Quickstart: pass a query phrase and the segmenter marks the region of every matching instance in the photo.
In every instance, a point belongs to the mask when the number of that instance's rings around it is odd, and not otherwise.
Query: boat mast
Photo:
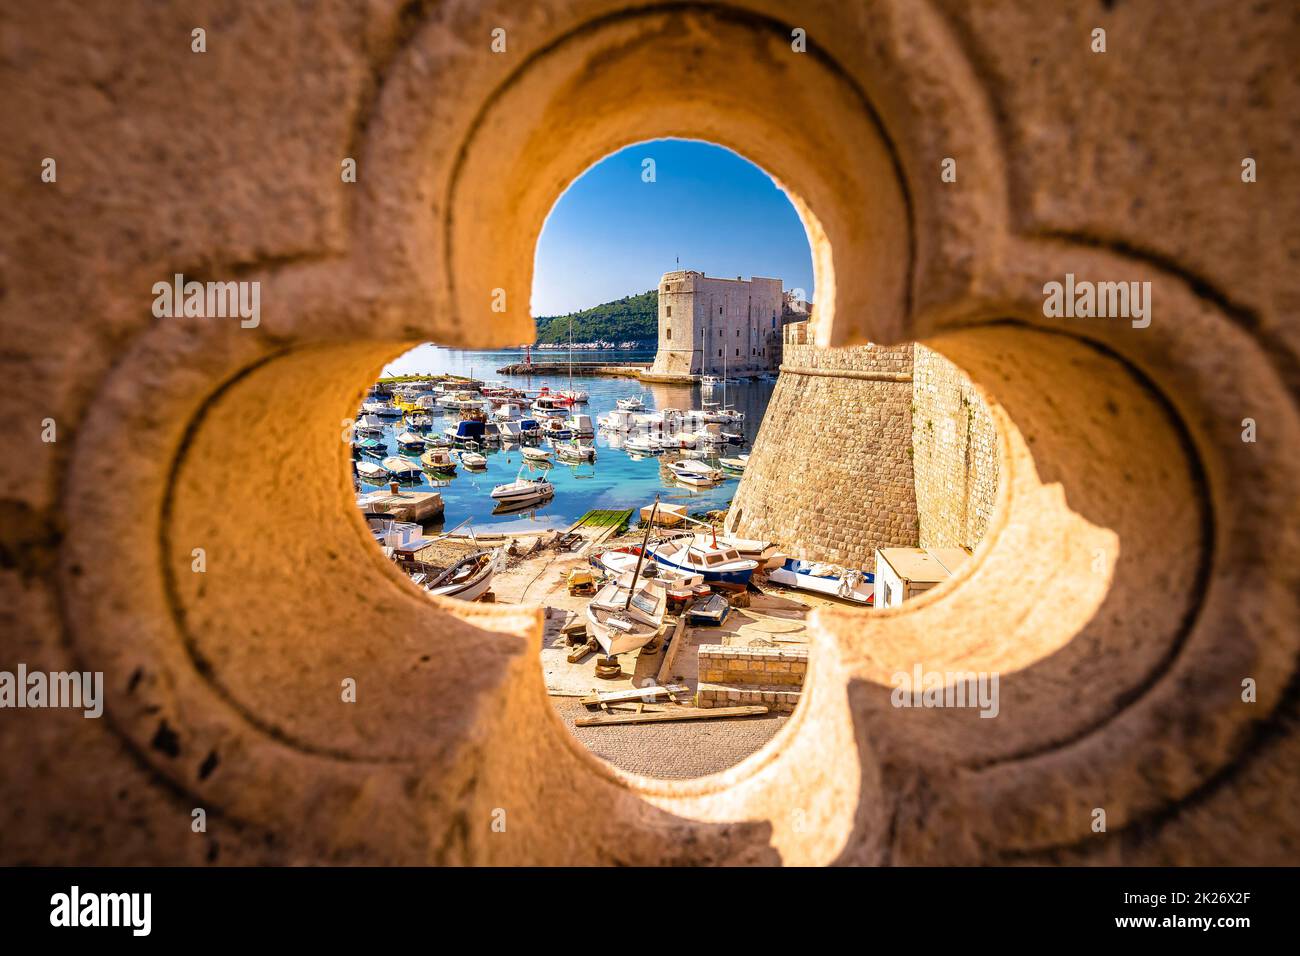
[[[634,573],[624,610],[629,611],[632,598],[635,593],[635,587],[644,558],[650,531],[654,524],[660,497],[657,495],[648,521],[636,567]]]

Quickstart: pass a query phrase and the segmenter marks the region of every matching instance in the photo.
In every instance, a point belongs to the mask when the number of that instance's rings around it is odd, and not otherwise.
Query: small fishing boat
[[[523,435],[518,421],[500,421],[497,424],[500,441],[504,443],[519,443],[522,439]]]
[[[679,460],[668,464],[669,469],[677,480],[687,484],[700,486],[711,485],[722,479],[723,475],[720,470],[712,468],[697,460]]]
[[[690,604],[686,611],[687,623],[692,626],[719,626],[725,621],[731,610],[729,602],[722,596],[718,594],[710,594],[709,596],[699,598]]]
[[[518,425],[520,434],[526,437],[540,434],[540,425],[535,419],[527,418],[519,420]]]
[[[429,430],[433,425],[433,420],[428,414],[412,414],[407,416],[406,421],[407,427],[412,431],[419,433]]]
[[[574,403],[586,403],[589,399],[589,393],[584,390],[571,388],[559,392],[560,396],[569,400]]]
[[[729,457],[720,459],[720,463],[725,470],[743,473],[748,464],[749,454],[743,454],[733,458]]]
[[[383,467],[393,479],[400,481],[417,481],[421,476],[421,470],[420,465],[405,458],[394,456],[384,458],[382,463]]]
[[[702,575],[706,583],[720,582],[734,584],[748,584],[759,563],[755,560],[743,558],[736,549],[698,540],[694,533],[687,533],[654,543],[648,549],[648,553],[659,564]]]
[[[703,375],[700,380],[701,386],[705,388],[713,388],[719,384],[719,378],[714,375]]]
[[[502,440],[503,435],[499,423],[492,421],[487,421],[485,425],[483,440],[486,444],[494,445],[499,444]]]
[[[488,461],[485,456],[475,451],[466,450],[459,453],[460,463],[468,469],[483,469],[487,467]]]
[[[563,420],[552,418],[548,418],[543,421],[542,433],[547,437],[554,439],[567,439],[572,437],[572,432]]]
[[[658,581],[652,578],[638,578],[634,572],[623,576],[616,581],[605,585],[589,603],[586,610],[588,632],[609,657],[638,650],[656,637],[662,625],[667,602],[666,591]]]
[[[521,454],[526,459],[537,462],[549,462],[552,454],[549,450],[531,446],[523,448]]]
[[[456,469],[456,463],[446,448],[431,448],[423,453],[420,460],[424,467],[433,472],[446,473],[453,473]]]
[[[696,447],[697,441],[696,436],[688,432],[681,432],[672,434],[651,437],[650,442],[657,448],[665,450],[676,449],[692,449]]]
[[[737,445],[744,444],[746,439],[744,438],[743,434],[732,431],[722,431],[721,435],[728,443]]]
[[[601,428],[617,432],[626,432],[636,427],[637,414],[630,410],[620,408],[612,411],[598,418],[598,423]]]
[[[388,471],[381,465],[370,461],[360,460],[355,463],[356,471],[359,477],[364,481],[372,483],[380,483],[388,479]]]
[[[404,450],[416,451],[420,451],[424,449],[426,444],[425,439],[411,432],[403,432],[396,436],[396,441],[399,447]]]
[[[559,442],[554,447],[555,453],[558,458],[568,461],[594,461],[596,457],[596,450],[594,446],[574,440],[570,442]]]
[[[785,586],[816,592],[872,606],[874,595],[874,574],[865,570],[847,569],[837,565],[789,558],[780,567],[768,573],[768,581]]]
[[[523,477],[523,467],[514,481],[494,487],[490,496],[503,505],[518,506],[548,499],[554,495],[554,486],[544,477],[529,479]]]
[[[433,569],[412,575],[412,579],[430,594],[470,601],[476,600],[488,590],[500,562],[501,549],[494,549],[474,552],[447,568],[440,571]]]
[[[373,414],[375,414],[382,419],[391,420],[400,419],[404,414],[401,409],[391,404],[383,403],[373,410]]]
[[[640,397],[634,396],[630,397],[622,398],[616,400],[616,407],[621,410],[632,412],[645,410],[646,406],[644,402]]]
[[[373,437],[366,437],[358,440],[353,443],[353,447],[356,452],[362,455],[373,457],[383,457],[388,452],[385,443]]]
[[[376,415],[366,414],[357,419],[354,426],[354,431],[359,434],[373,436],[382,435],[384,428],[384,422]]]

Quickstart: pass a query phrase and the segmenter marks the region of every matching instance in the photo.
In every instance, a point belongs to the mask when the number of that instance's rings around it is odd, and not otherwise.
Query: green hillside
[[[657,289],[592,307],[572,314],[573,342],[578,343],[601,341],[623,342],[628,341],[655,342],[658,335],[657,302]],[[538,343],[567,343],[569,339],[570,315],[536,318]]]

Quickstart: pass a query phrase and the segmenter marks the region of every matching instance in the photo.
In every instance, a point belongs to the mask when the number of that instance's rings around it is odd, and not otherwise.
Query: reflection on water
[[[539,464],[524,460],[517,445],[484,449],[488,468],[469,470],[459,466],[453,475],[430,476],[426,471],[418,482],[402,484],[404,488],[439,491],[445,502],[444,525],[449,528],[471,517],[476,528],[505,532],[567,527],[591,509],[641,508],[659,495],[662,502],[685,503],[691,512],[726,508],[735,492],[738,476],[731,476],[715,487],[695,487],[678,483],[662,464],[674,457],[697,457],[716,467],[720,456],[734,456],[747,452],[758,431],[775,383],[770,380],[726,385],[725,402],[746,414],[742,428],[723,427],[743,433],[744,444],[701,446],[696,451],[658,455],[625,451],[623,435],[598,430],[596,462]],[[557,390],[569,387],[568,375],[499,377],[495,369],[522,360],[519,351],[469,352],[422,345],[388,367],[387,374],[454,373],[492,382],[499,380],[534,394],[544,386]],[[703,400],[723,403],[724,388],[642,383],[634,379],[574,376],[574,386],[590,392],[590,402],[576,409],[596,419],[613,409],[617,398],[640,395],[650,410],[699,408]],[[489,494],[494,486],[514,480],[521,470],[529,477],[544,473],[556,488],[553,498],[509,512],[499,512]],[[649,362],[653,354],[629,352],[575,352],[575,361]],[[418,453],[404,453],[396,446],[395,435],[404,429],[399,423],[386,427],[381,438],[390,454],[418,460]],[[458,421],[455,414],[434,414],[434,434]],[[546,361],[564,361],[568,353],[545,355]],[[363,491],[387,485],[362,482]],[[552,443],[544,438],[539,447],[554,448]]]

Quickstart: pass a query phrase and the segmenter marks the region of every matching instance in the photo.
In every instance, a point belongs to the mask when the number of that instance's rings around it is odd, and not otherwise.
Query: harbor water
[[[699,408],[704,400],[730,405],[745,414],[743,426],[725,428],[743,434],[744,444],[701,445],[694,451],[669,451],[657,455],[629,452],[622,447],[624,435],[596,429],[596,461],[577,464],[556,460],[549,466],[524,461],[518,445],[479,449],[488,459],[487,469],[469,470],[459,463],[453,477],[444,478],[424,472],[419,482],[403,483],[403,489],[439,491],[446,505],[442,521],[428,529],[450,528],[470,518],[474,529],[510,533],[549,528],[565,529],[590,509],[638,509],[655,501],[685,505],[689,514],[728,507],[740,477],[725,471],[726,479],[711,487],[695,487],[678,482],[665,464],[680,457],[693,457],[717,467],[719,457],[734,457],[749,452],[776,382],[772,380],[751,380],[725,385],[712,387],[652,384],[621,377],[573,375],[573,388],[589,392],[589,401],[573,410],[591,416],[593,423],[613,409],[617,399],[638,395],[649,410]],[[495,370],[523,359],[520,351],[461,351],[426,345],[409,352],[384,370],[389,375],[454,374],[524,390],[532,397],[546,385],[554,392],[570,388],[569,375],[501,376]],[[556,487],[554,497],[525,510],[494,515],[493,486],[513,481],[523,467],[525,478],[543,475]],[[574,361],[615,363],[652,361],[653,352],[583,350],[574,352]],[[404,428],[398,423],[385,428],[382,438],[390,453],[418,461],[418,454],[400,452],[394,439]],[[434,434],[456,424],[457,413],[434,411]],[[534,361],[567,362],[568,351],[534,353]],[[361,482],[362,492],[386,487],[387,483]],[[550,440],[540,439],[539,447],[552,448]]]

